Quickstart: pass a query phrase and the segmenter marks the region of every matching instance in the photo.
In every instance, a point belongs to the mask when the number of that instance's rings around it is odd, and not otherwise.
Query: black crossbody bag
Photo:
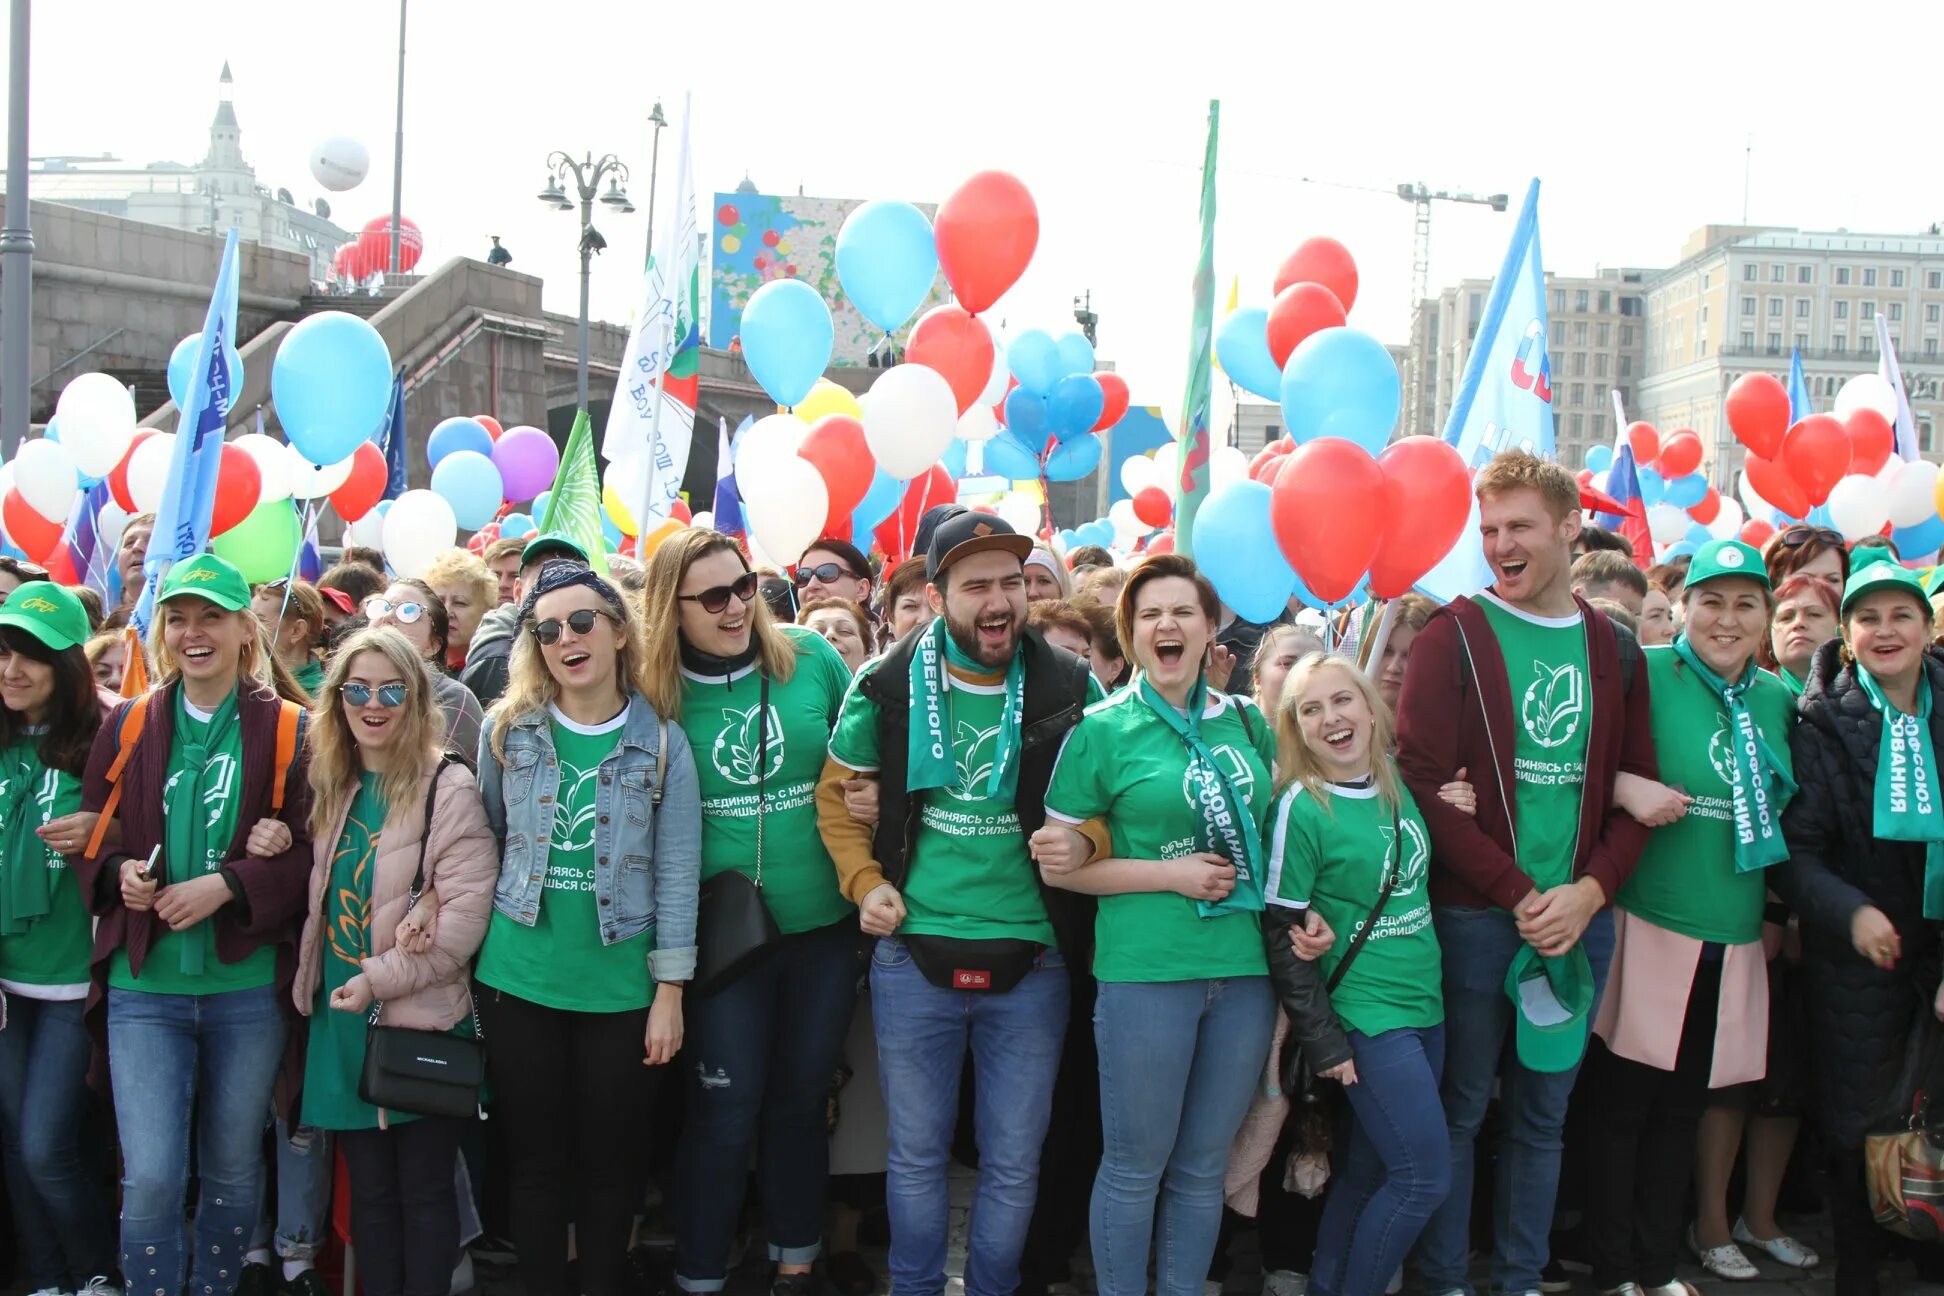
[[[1401,877],[1404,844],[1401,831],[1401,814],[1393,810],[1393,836],[1396,855],[1389,865],[1377,899],[1361,929],[1353,939],[1343,958],[1325,983],[1325,995],[1333,994],[1342,982],[1362,949],[1374,932]],[[1307,1095],[1313,1088],[1315,1078],[1301,1048],[1289,1049],[1283,1077],[1285,1093]]]
[[[424,1116],[471,1117],[480,1112],[479,1097],[486,1073],[485,1050],[476,1004],[471,992],[474,1038],[443,1032],[380,1025],[383,1002],[374,1002],[369,1015],[365,1057],[358,1090],[359,1099],[375,1107]],[[427,796],[424,831],[407,908],[408,915],[420,899],[425,879],[425,861],[440,778],[448,764],[467,764],[461,757],[448,753],[442,759]]]
[[[702,998],[726,988],[760,961],[783,937],[762,895],[769,714],[770,679],[766,670],[762,672],[759,703],[758,786],[756,866],[754,879],[730,868],[707,879],[699,889],[697,923],[697,968],[687,993]]]

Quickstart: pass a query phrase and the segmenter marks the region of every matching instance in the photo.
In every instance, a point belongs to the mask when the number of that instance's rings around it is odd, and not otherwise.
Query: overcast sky
[[[1811,7],[1655,0],[1629,4],[1318,3],[1075,4],[1054,0],[822,5],[413,0],[405,97],[404,211],[425,230],[427,262],[483,253],[499,233],[522,271],[544,276],[550,309],[576,309],[575,221],[536,202],[550,149],[617,153],[635,169],[636,216],[596,215],[611,248],[594,266],[594,315],[625,322],[638,301],[651,144],[645,117],[657,97],[676,120],[684,90],[693,92],[695,173],[705,225],[709,195],[750,175],[763,191],[937,202],[979,168],[1014,170],[1037,196],[1043,224],[1038,254],[1024,279],[993,311],[1011,327],[1071,328],[1071,297],[1091,289],[1103,354],[1127,376],[1137,400],[1176,413],[1184,367],[1207,99],[1223,100],[1217,243],[1218,309],[1235,274],[1245,303],[1267,304],[1277,261],[1304,236],[1326,232],[1349,244],[1363,275],[1350,323],[1394,342],[1408,334],[1412,209],[1394,196],[1301,184],[1302,176],[1388,189],[1400,181],[1514,196],[1539,175],[1545,266],[1560,274],[1672,262],[1693,227],[1742,218],[1744,148],[1753,137],[1751,220],[1806,228],[1908,233],[1944,217],[1944,171],[1922,141],[1932,137],[1944,9],[1936,0],[1861,0]],[[339,223],[352,228],[390,209],[398,8],[396,0],[338,0],[324,7],[237,0],[42,0],[34,10],[31,151],[37,155],[111,152],[132,163],[201,158],[223,60],[231,62],[244,149],[263,183],[319,197],[305,160],[318,139],[350,133],[370,147],[373,173],[356,191],[328,195]],[[1514,216],[1440,204],[1433,215],[1432,286],[1495,272]],[[661,201],[666,222],[676,131],[663,135]]]

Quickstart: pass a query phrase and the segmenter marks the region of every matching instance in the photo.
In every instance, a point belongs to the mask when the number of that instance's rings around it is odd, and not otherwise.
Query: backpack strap
[[[306,709],[299,704],[288,700],[281,701],[276,733],[271,809],[273,814],[281,812],[285,803],[288,775],[299,751]]]
[[[1255,722],[1250,713],[1252,708],[1245,705],[1242,695],[1228,694],[1229,702],[1235,709],[1242,723],[1252,747],[1257,741]]]
[[[121,778],[145,728],[148,698],[144,696],[133,700],[124,707],[118,721],[118,752],[106,775],[110,785],[109,792],[85,851],[86,858],[95,858],[105,838],[108,827],[116,814],[122,794]]]

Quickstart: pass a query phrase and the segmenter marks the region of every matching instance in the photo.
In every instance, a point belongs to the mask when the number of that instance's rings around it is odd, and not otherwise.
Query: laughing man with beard
[[[888,1190],[891,1296],[936,1296],[944,1290],[949,1220],[947,1166],[958,1109],[959,1076],[969,1047],[978,1088],[974,1117],[980,1166],[964,1282],[966,1296],[1010,1296],[1016,1289],[1070,1012],[1070,979],[1087,975],[1093,910],[1087,898],[1042,889],[1034,852],[1080,850],[1063,830],[1044,830],[1044,795],[1062,739],[1100,692],[1086,663],[1029,630],[1023,562],[1032,544],[995,516],[968,512],[939,523],[926,550],[927,598],[935,619],[861,670],[844,702],[818,792],[819,824],[846,897],[859,906],[861,929],[877,939],[869,981],[889,1127]],[[875,827],[851,819],[843,784],[862,775],[879,780],[880,811]],[[1104,831],[1092,823],[1082,829],[1096,854],[1108,850]]]

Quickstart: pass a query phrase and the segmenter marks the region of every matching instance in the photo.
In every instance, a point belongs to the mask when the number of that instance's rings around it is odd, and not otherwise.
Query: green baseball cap
[[[553,551],[564,557],[572,556],[584,564],[592,562],[584,546],[566,533],[555,531],[539,534],[525,546],[521,554],[522,568]]]
[[[1694,556],[1684,585],[1690,589],[1710,580],[1733,577],[1755,580],[1766,590],[1771,584],[1764,560],[1756,548],[1737,539],[1716,539],[1702,546]]]
[[[1515,1040],[1518,1058],[1529,1070],[1546,1073],[1567,1072],[1579,1064],[1586,1046],[1595,986],[1588,957],[1579,943],[1563,956],[1548,958],[1523,942],[1508,971],[1503,988],[1514,1007],[1516,1022]]]
[[[88,615],[80,601],[70,590],[51,581],[37,580],[19,586],[0,609],[0,627],[13,627],[28,633],[51,650],[62,651],[85,643],[90,634]]]
[[[236,567],[220,557],[203,552],[171,564],[156,599],[157,605],[178,597],[191,596],[203,598],[229,611],[242,611],[250,608],[252,596],[250,587]]]
[[[1899,589],[1907,591],[1928,609],[1929,601],[1924,582],[1913,572],[1888,557],[1886,552],[1884,559],[1871,561],[1853,571],[1845,584],[1841,604],[1841,614],[1845,616],[1857,600],[1870,593],[1885,589]]]

